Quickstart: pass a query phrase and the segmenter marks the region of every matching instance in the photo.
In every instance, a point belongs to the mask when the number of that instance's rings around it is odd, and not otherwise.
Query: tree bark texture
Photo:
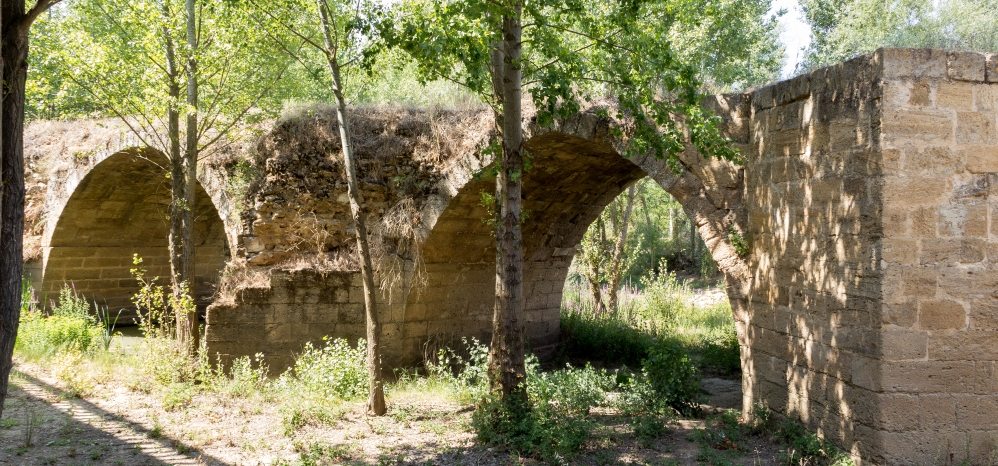
[[[24,11],[22,1],[19,8],[10,8],[5,0],[3,11],[3,26],[2,53],[4,65],[3,73],[2,128],[2,159],[0,163],[0,234],[0,416],[8,388],[9,375],[12,369],[12,356],[20,318],[21,296],[24,206],[23,143],[24,106],[28,45],[28,25],[21,21]]]
[[[186,16],[187,44],[190,55],[186,66],[187,88],[186,142],[183,158],[184,208],[180,210],[181,257],[180,264],[183,281],[187,286],[187,298],[193,299],[197,294],[195,288],[195,273],[194,216],[196,176],[198,153],[198,89],[196,53],[198,46],[196,27],[196,15],[195,0],[186,0]],[[176,310],[178,340],[189,355],[196,355],[199,345],[199,326],[196,303],[191,303],[190,307]]]
[[[26,10],[24,0],[4,0],[0,5],[0,74],[2,80],[0,111],[2,118],[0,125],[0,418],[8,390],[9,376],[13,366],[12,357],[19,324],[22,295],[24,203],[25,199],[23,141],[25,90],[28,63],[29,31],[34,19],[60,0],[38,0],[30,10]]]
[[[523,238],[521,226],[522,212],[522,179],[524,167],[522,149],[522,119],[521,27],[520,18],[522,5],[516,1],[510,13],[502,17],[502,92],[501,96],[502,112],[501,124],[503,148],[497,180],[497,197],[499,216],[497,224],[496,295],[488,371],[492,389],[508,404],[526,401],[525,378],[523,315],[525,300],[523,282]],[[499,64],[494,64],[493,71],[500,70]]]
[[[363,207],[363,197],[359,185],[348,122],[346,115],[347,111],[342,86],[339,61],[335,53],[336,47],[332,35],[327,0],[317,0],[325,41],[327,59],[330,69],[336,101],[336,112],[351,210],[360,257],[361,273],[363,281],[366,319],[367,363],[370,382],[369,388],[368,409],[370,414],[380,416],[386,414],[387,408],[384,395],[380,341],[381,327],[377,310],[376,291],[371,253],[366,228],[366,213]]]

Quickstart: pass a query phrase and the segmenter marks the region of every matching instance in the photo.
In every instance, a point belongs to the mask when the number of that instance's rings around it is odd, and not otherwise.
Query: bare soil
[[[390,415],[379,418],[366,417],[362,403],[347,404],[340,420],[331,426],[307,427],[285,436],[278,405],[260,396],[242,398],[213,393],[196,394],[189,405],[167,411],[163,397],[140,385],[129,387],[115,381],[96,385],[85,398],[74,398],[45,367],[19,362],[12,380],[12,388],[0,427],[0,464],[33,465],[89,464],[152,465],[249,465],[286,463],[299,464],[302,453],[319,452],[322,459],[312,464],[448,464],[479,465],[542,464],[538,461],[478,444],[470,427],[471,409],[435,393],[389,393]],[[600,426],[580,456],[572,459],[571,464],[595,465],[614,464],[704,464],[700,445],[693,440],[693,431],[706,425],[704,420],[690,419],[677,421],[663,437],[644,445],[633,436],[626,418],[609,411],[595,413]],[[732,464],[775,464],[780,449],[762,438],[746,439],[735,452],[717,452]],[[737,407],[740,402],[740,382],[728,379],[705,379],[703,386],[709,397],[708,410]]]

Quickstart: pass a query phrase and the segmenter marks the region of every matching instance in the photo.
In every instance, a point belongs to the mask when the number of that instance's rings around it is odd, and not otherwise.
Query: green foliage
[[[542,373],[536,370],[536,363],[528,366],[527,392],[528,400],[503,401],[494,395],[487,395],[473,413],[472,424],[479,439],[485,443],[502,446],[551,463],[567,464],[590,437],[596,424],[589,415],[592,407],[608,405],[607,393],[616,388],[616,375],[587,366],[580,369],[570,367],[560,370]]]
[[[595,358],[607,364],[621,364],[636,368],[650,354],[653,347],[663,342],[675,342],[682,345],[700,369],[719,374],[737,374],[740,369],[740,351],[730,305],[726,302],[703,308],[688,304],[692,291],[669,273],[654,273],[642,280],[644,288],[640,295],[623,304],[622,312],[608,315],[596,315],[588,308],[570,305],[562,313],[562,355],[573,360],[587,360]]]
[[[32,358],[40,358],[61,353],[89,353],[106,349],[103,343],[104,327],[91,312],[90,306],[86,299],[77,295],[73,289],[66,285],[60,291],[58,302],[51,315],[47,316],[40,311],[26,308],[21,315],[15,349],[21,355]]]
[[[402,48],[417,61],[420,74],[428,79],[446,78],[463,86],[486,101],[498,115],[502,112],[498,91],[492,86],[490,46],[500,41],[500,17],[512,17],[529,26],[523,29],[523,58],[518,64],[536,109],[538,123],[545,127],[559,118],[577,113],[584,102],[610,95],[616,99],[618,106],[612,110],[615,118],[632,122],[627,154],[670,157],[682,150],[686,137],[676,123],[681,118],[689,130],[689,141],[705,155],[734,160],[737,156],[717,130],[717,118],[705,113],[700,106],[700,83],[697,70],[676,53],[671,32],[689,14],[690,24],[702,25],[705,17],[718,13],[725,3],[719,2],[712,8],[682,8],[670,2],[600,2],[592,0],[560,0],[526,3],[521,10],[514,9],[519,2],[453,1],[404,2],[379,29],[384,43]]]
[[[671,407],[681,414],[687,415],[696,414],[699,410],[700,391],[699,384],[699,373],[686,351],[680,344],[668,340],[664,340],[652,348],[649,355],[642,363],[641,376],[647,379],[658,398],[663,403]]]
[[[740,413],[734,410],[727,410],[708,419],[704,428],[697,429],[691,438],[700,445],[698,460],[710,464],[733,464],[732,459],[736,457],[735,453],[748,451],[748,440],[753,437],[770,437],[784,446],[780,459],[780,464],[791,466],[819,465],[824,466],[846,466],[854,464],[849,456],[838,448],[809,431],[796,421],[785,418],[779,418],[763,405],[756,405],[753,409],[753,422],[745,423],[740,418]]]
[[[747,258],[750,252],[749,244],[745,237],[735,229],[733,227],[729,229],[727,237],[729,242],[735,250],[736,254],[740,257]]]
[[[307,425],[320,425],[332,423],[343,415],[342,401],[355,400],[367,395],[369,381],[366,366],[366,347],[363,340],[359,340],[356,347],[352,347],[345,339],[333,339],[323,337],[324,346],[316,347],[309,342],[295,361],[294,365],[278,378],[274,385],[276,390],[293,396],[284,400],[281,406],[282,423],[286,435],[292,435],[299,429]]]
[[[263,391],[268,388],[268,379],[267,375],[269,370],[262,353],[257,353],[251,358],[247,356],[240,357],[233,360],[229,369],[227,377],[215,377],[215,389],[233,396],[244,398]]]
[[[344,400],[357,399],[367,394],[368,378],[366,367],[366,348],[363,340],[358,341],[357,347],[352,347],[344,338],[333,339],[323,337],[323,347],[316,347],[308,341],[292,367],[280,377],[277,384],[299,390],[302,395]]]
[[[459,400],[466,402],[473,402],[482,398],[487,393],[487,381],[488,347],[482,344],[475,338],[463,338],[461,347],[456,349],[450,348],[440,348],[432,359],[425,362],[427,375],[430,379],[441,382],[445,385],[450,387]]]
[[[802,68],[806,70],[838,62],[859,54],[868,53],[880,47],[938,48],[989,52],[998,49],[998,0],[946,0],[937,2],[932,0],[803,0],[801,4],[812,32],[813,39]]]
[[[132,262],[133,266],[130,270],[130,274],[139,283],[139,290],[130,298],[136,309],[138,324],[144,335],[151,338],[171,338],[174,332],[175,321],[170,311],[170,293],[164,286],[157,284],[159,277],[148,278],[146,269],[142,267],[143,259],[137,254],[133,254]]]
[[[561,349],[568,358],[574,359],[593,358],[611,364],[624,364],[636,367],[647,354],[656,341],[656,335],[637,326],[620,315],[614,314],[603,317],[584,312],[563,311],[561,320],[562,336],[562,345]]]

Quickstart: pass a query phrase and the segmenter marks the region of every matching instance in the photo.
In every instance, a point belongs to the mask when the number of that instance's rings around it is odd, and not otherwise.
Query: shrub
[[[522,454],[536,457],[550,463],[565,463],[579,451],[596,424],[589,418],[558,409],[558,405],[539,400],[532,404],[527,400],[504,402],[494,395],[488,395],[477,407],[472,416],[472,425],[479,440],[485,443],[511,449]]]
[[[527,387],[527,400],[516,400],[504,403],[493,395],[487,395],[473,413],[472,424],[479,439],[486,443],[502,446],[553,463],[565,463],[578,452],[589,438],[596,424],[588,415],[593,407],[608,405],[607,393],[616,388],[616,375],[603,370],[598,370],[589,366],[579,369],[570,367],[560,370],[542,373],[537,370],[536,358],[528,358]]]
[[[439,349],[432,359],[426,361],[425,365],[428,377],[435,382],[439,382],[448,387],[462,402],[477,402],[486,394],[488,381],[487,376],[488,347],[482,344],[475,338],[462,338],[462,349],[443,348]]]
[[[366,366],[366,347],[363,340],[359,340],[357,346],[353,347],[344,339],[331,339],[323,337],[324,346],[318,347],[308,343],[291,368],[276,381],[275,388],[289,395],[281,407],[282,423],[286,435],[291,436],[297,430],[307,425],[330,424],[343,415],[341,401],[360,398],[366,395],[369,381]]]
[[[258,353],[252,358],[245,356],[233,359],[229,372],[228,377],[220,376],[215,377],[216,388],[230,395],[241,397],[248,397],[265,389],[268,383],[267,375],[269,371],[262,353]]]
[[[41,312],[28,308],[21,315],[19,332],[15,347],[19,353],[32,357],[43,357],[57,353],[68,352],[86,353],[102,349],[104,327],[90,312],[90,307],[86,300],[76,295],[70,287],[64,286],[60,293],[58,303],[50,316],[46,316]]]
[[[649,382],[652,389],[664,403],[671,407],[681,414],[687,415],[696,413],[699,409],[700,388],[699,383],[699,372],[682,345],[674,341],[664,340],[653,348],[648,357],[642,363],[642,370],[641,375]]]
[[[356,347],[351,347],[347,340],[341,338],[335,339],[323,337],[324,346],[318,348],[308,342],[290,369],[281,376],[279,383],[285,386],[289,386],[320,397],[347,400],[360,398],[366,395],[368,387],[368,377],[366,365],[366,349],[364,340],[359,340]]]

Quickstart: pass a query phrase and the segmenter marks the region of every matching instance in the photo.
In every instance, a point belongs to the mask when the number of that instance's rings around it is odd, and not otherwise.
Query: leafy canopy
[[[813,40],[803,67],[809,69],[835,63],[883,47],[925,47],[964,50],[989,51],[998,50],[998,0],[802,0],[801,5],[812,31]]]
[[[676,53],[673,34],[690,12],[677,7],[682,2],[654,1],[539,0],[522,2],[523,54],[521,65],[524,87],[536,111],[537,122],[544,126],[600,103],[600,112],[628,124],[617,129],[628,139],[627,155],[654,154],[679,164],[675,155],[683,150],[687,140],[703,154],[736,161],[737,155],[718,131],[717,119],[700,107],[702,84],[697,67],[686,62],[693,59]],[[480,96],[500,115],[501,109],[490,75],[490,49],[500,38],[499,17],[514,14],[513,2],[485,0],[446,0],[433,2],[403,1],[380,29],[384,44],[404,49],[418,62],[418,70],[425,79],[443,78],[457,83]],[[699,13],[705,18],[719,10],[708,9]]]

